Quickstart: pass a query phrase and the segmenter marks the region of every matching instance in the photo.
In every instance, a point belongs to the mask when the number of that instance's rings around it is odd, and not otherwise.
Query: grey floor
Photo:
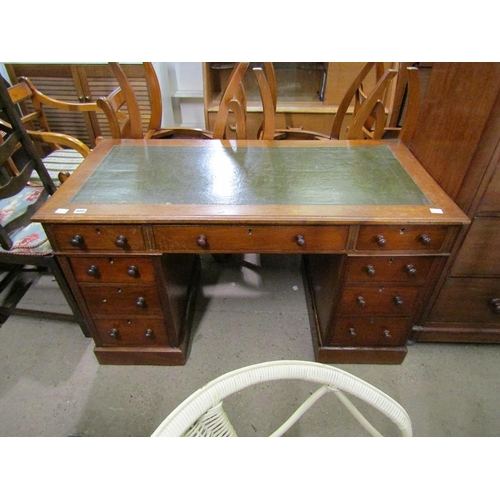
[[[235,256],[224,264],[217,264],[208,256],[203,259],[202,285],[198,298],[192,336],[192,345],[187,365],[180,367],[135,366],[100,366],[93,355],[93,340],[84,337],[76,324],[12,316],[0,329],[1,346],[0,361],[0,436],[149,436],[172,409],[198,388],[225,372],[254,363],[282,359],[313,360],[313,351],[298,257],[290,256]],[[403,364],[396,366],[364,365],[337,365],[378,387],[399,402],[412,418],[414,436],[500,436],[500,345],[452,345],[423,343],[411,346]],[[308,384],[266,384],[230,399],[227,410],[240,435],[257,436],[265,435],[297,406],[310,391]],[[325,398],[288,432],[290,436],[345,436],[366,435],[335,401]],[[24,302],[28,305],[43,302],[55,309],[66,307],[55,283],[46,278],[30,291]],[[372,415],[384,434],[397,435],[397,431],[377,415]]]

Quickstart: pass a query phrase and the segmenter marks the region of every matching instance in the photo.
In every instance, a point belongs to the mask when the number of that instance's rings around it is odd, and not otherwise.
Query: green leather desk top
[[[91,204],[105,204],[263,205],[429,205],[429,201],[402,166],[387,145],[365,147],[312,147],[307,148],[287,147],[274,148],[221,146],[212,148],[164,146],[137,147],[124,145],[115,145],[71,200],[72,203]]]

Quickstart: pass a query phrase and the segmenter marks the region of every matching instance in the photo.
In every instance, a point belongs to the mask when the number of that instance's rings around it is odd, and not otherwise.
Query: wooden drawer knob
[[[120,235],[116,238],[115,242],[115,246],[120,247],[118,248],[123,248],[127,246],[127,239],[125,236],[121,235]]]
[[[411,264],[407,264],[404,268],[406,272],[409,276],[415,276],[417,273],[417,271],[415,267]]]
[[[382,247],[386,245],[386,240],[384,236],[382,235],[377,235],[376,237],[376,241],[377,245]]]
[[[139,271],[137,267],[133,265],[131,265],[127,270],[127,275],[131,277],[138,277],[139,275]]]
[[[70,241],[71,246],[79,248],[83,247],[85,243],[84,240],[83,236],[77,234],[73,236],[73,237]]]
[[[488,304],[491,310],[494,314],[500,314],[500,298],[494,298],[489,301]]]
[[[296,238],[296,244],[301,247],[303,247],[305,244],[305,239],[303,235],[297,235]]]
[[[146,301],[144,297],[138,297],[136,301],[136,307],[139,308],[145,308],[146,306]]]
[[[419,241],[424,245],[426,245],[426,246],[430,244],[432,240],[431,239],[428,235],[427,235],[424,234],[419,237]]]
[[[110,332],[109,336],[110,335],[112,338],[116,338],[115,339],[119,337],[119,330],[115,328],[113,328]]]
[[[365,269],[368,276],[374,276],[376,274],[375,269],[372,265],[367,265]]]
[[[206,248],[208,247],[208,243],[207,238],[205,235],[200,235],[197,239],[196,244],[201,248]]]
[[[362,296],[358,296],[357,299],[356,299],[359,306],[364,307],[366,305],[366,301],[365,300]]]
[[[404,302],[401,296],[395,296],[394,299],[393,299],[396,306],[403,306]]]
[[[92,265],[88,268],[87,273],[87,275],[93,277],[98,277],[100,273],[98,267],[94,265]]]

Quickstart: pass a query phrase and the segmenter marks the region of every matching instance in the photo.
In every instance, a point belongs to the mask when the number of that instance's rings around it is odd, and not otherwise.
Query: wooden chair
[[[370,62],[365,64],[346,92],[338,107],[329,135],[296,128],[274,130],[274,139],[299,140],[338,140],[342,137],[348,140],[365,139],[376,139],[396,137],[408,144],[415,128],[419,105],[419,92],[418,71],[414,68],[408,68],[408,76],[401,65],[399,70],[389,69],[384,72],[384,63],[379,63]],[[392,81],[398,74],[403,75],[397,91],[406,96],[406,111],[402,126],[386,127],[386,112],[384,104],[384,98]],[[265,95],[261,95],[262,101],[268,107],[264,107],[264,120],[269,120],[269,116],[276,112],[277,99],[276,88],[276,78],[271,63],[267,63],[271,66],[266,72],[266,77],[271,83]],[[368,76],[374,69],[376,77],[376,85],[368,95],[364,90],[364,82]],[[354,110],[349,128],[345,122],[350,106],[354,106]],[[258,87],[265,90],[265,83]]]
[[[17,108],[11,98],[5,82],[0,79],[0,118],[2,118],[0,148],[0,267],[2,271],[0,283],[0,293],[3,298],[0,308],[0,323],[4,323],[11,314],[21,314],[39,316],[46,318],[69,320],[82,322],[78,309],[53,256],[52,250],[42,226],[37,223],[31,223],[31,217],[51,194],[55,193],[56,187],[36,150],[33,142],[23,124]],[[17,305],[30,286],[38,281],[43,272],[53,274],[74,314],[63,314],[47,311],[39,311],[20,309]],[[37,174],[41,184],[35,187],[28,184],[34,170]]]
[[[147,132],[142,131],[140,110],[135,94],[121,66],[117,63],[109,63],[119,85],[111,95],[97,100],[97,104],[107,117],[113,138],[138,138],[167,139],[171,138],[182,139],[224,139],[227,135],[227,129],[230,113],[234,113],[236,134],[238,139],[247,139],[246,122],[246,95],[243,83],[243,78],[251,63],[241,62],[236,64],[231,74],[226,88],[222,96],[216,121],[213,131],[196,128],[180,127],[173,127],[161,128],[162,103],[161,96],[161,91],[156,73],[151,63],[143,63],[151,105],[151,114]],[[256,69],[256,74],[262,69]]]
[[[76,103],[63,101],[49,97],[38,90],[29,78],[21,77],[19,83],[9,86],[8,91],[12,100],[21,114],[21,120],[32,140],[39,145],[39,152],[42,156],[42,161],[54,181],[62,181],[76,169],[90,152],[90,148],[77,138],[64,134],[51,131],[45,111],[45,107],[54,108],[69,112],[82,112],[100,111],[96,103]],[[39,179],[35,172],[34,180],[38,181]],[[4,128],[9,126],[4,123]]]

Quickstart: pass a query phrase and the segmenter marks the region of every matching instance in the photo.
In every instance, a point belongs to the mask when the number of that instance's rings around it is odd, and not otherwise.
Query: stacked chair
[[[1,271],[0,294],[3,299],[0,305],[0,324],[5,322],[11,314],[22,314],[62,320],[78,321],[82,324],[79,312],[73,297],[66,285],[52,252],[51,246],[41,225],[31,222],[31,217],[50,195],[55,194],[56,186],[35,148],[33,141],[22,122],[19,110],[14,104],[5,81],[0,78],[0,267]],[[17,305],[31,286],[38,281],[42,274],[53,274],[74,314],[64,314],[43,310],[22,309]],[[39,181],[34,186],[30,181],[34,173]]]

